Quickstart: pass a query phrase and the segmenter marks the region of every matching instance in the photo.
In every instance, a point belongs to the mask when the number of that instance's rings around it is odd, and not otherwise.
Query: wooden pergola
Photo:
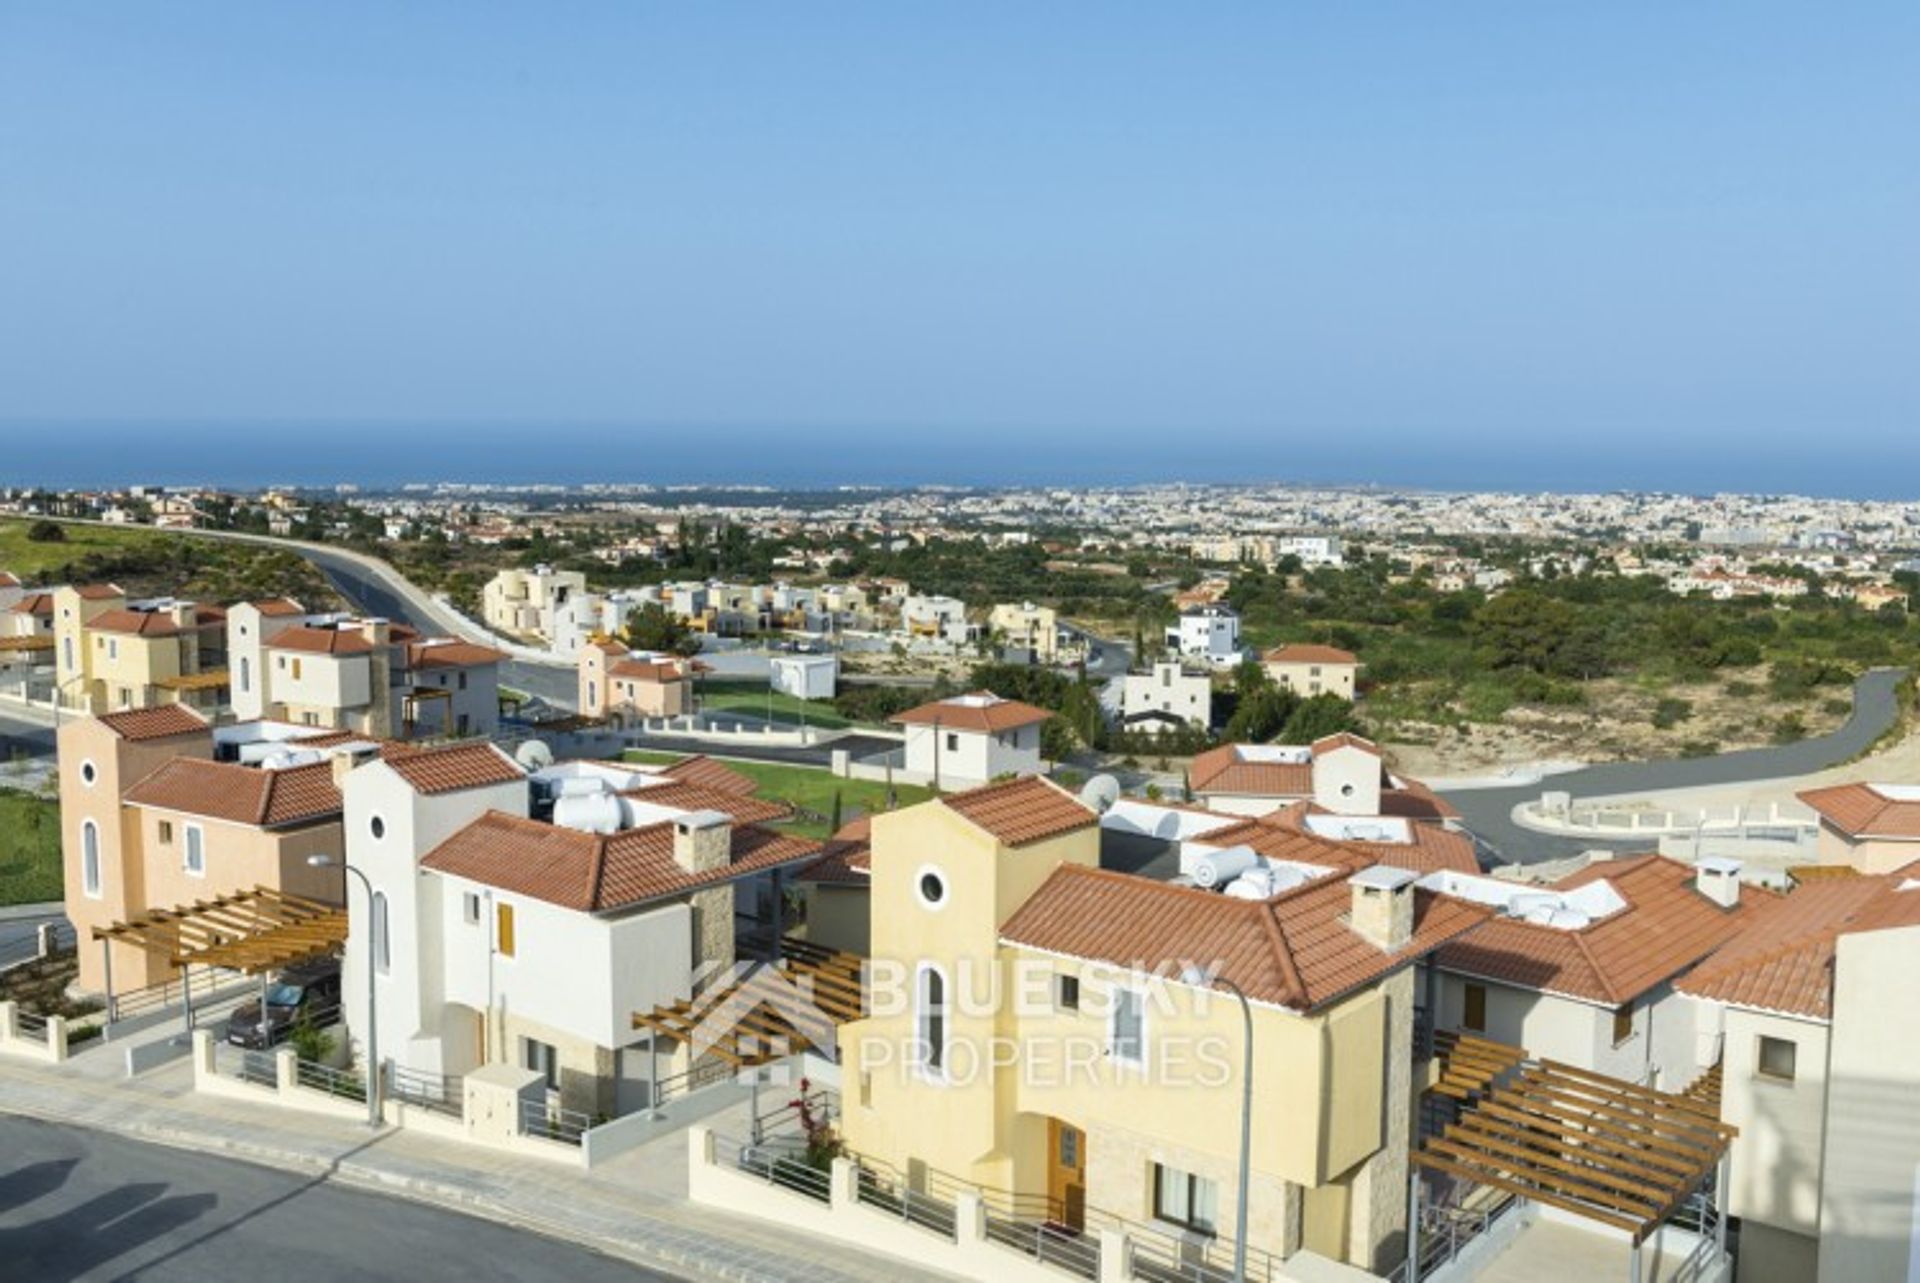
[[[1412,1154],[1417,1167],[1516,1195],[1627,1233],[1632,1245],[1633,1278],[1638,1278],[1639,1246],[1682,1207],[1722,1162],[1738,1129],[1719,1120],[1715,1107],[1697,1098],[1655,1090],[1550,1060],[1525,1059],[1523,1055],[1462,1099],[1455,1120]],[[1420,1185],[1416,1175],[1412,1197],[1417,1209]]]
[[[863,957],[829,949],[789,937],[782,940],[782,957],[776,964],[747,971],[688,1000],[633,1013],[632,1026],[675,1043],[695,1046],[737,1069],[756,1067],[809,1048],[831,1057],[836,1048],[823,1044],[828,1028],[860,1018],[866,1012],[862,975]],[[713,1036],[716,1027],[725,1033],[725,1044]]]
[[[54,651],[56,644],[55,638],[50,635],[31,635],[25,636],[0,637],[0,653],[37,653]]]
[[[347,909],[257,885],[250,890],[225,894],[174,908],[152,910],[129,921],[92,928],[93,940],[129,943],[179,966],[211,966],[255,974],[341,951],[348,933]]]
[[[1488,1092],[1501,1077],[1519,1066],[1527,1055],[1523,1049],[1455,1031],[1437,1030],[1434,1035],[1435,1053],[1440,1065],[1440,1077],[1427,1089],[1460,1102],[1469,1102]]]

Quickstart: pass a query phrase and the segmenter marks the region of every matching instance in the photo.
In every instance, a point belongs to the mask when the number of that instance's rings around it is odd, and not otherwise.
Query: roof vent
[[[1741,892],[1740,876],[1743,866],[1740,861],[1724,857],[1707,857],[1699,861],[1696,867],[1696,887],[1700,893],[1722,907],[1731,908],[1739,904]]]

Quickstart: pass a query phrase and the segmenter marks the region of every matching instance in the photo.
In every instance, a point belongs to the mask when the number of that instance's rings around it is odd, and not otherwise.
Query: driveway
[[[0,1274],[37,1283],[63,1283],[83,1279],[178,1280],[182,1283],[256,1283],[260,1280],[390,1280],[396,1283],[449,1279],[511,1283],[529,1279],[565,1279],[578,1283],[641,1283],[674,1277],[632,1266],[567,1243],[450,1212],[200,1153],[133,1142],[96,1132],[9,1116],[0,1120]]]
[[[1550,836],[1522,828],[1511,819],[1513,808],[1548,791],[1563,791],[1582,799],[1797,777],[1826,769],[1861,754],[1895,723],[1899,711],[1896,691],[1903,670],[1875,669],[1858,678],[1854,690],[1854,711],[1845,724],[1828,734],[1783,745],[1744,750],[1708,757],[1603,764],[1549,777],[1533,784],[1489,789],[1456,789],[1442,795],[1461,812],[1464,824],[1505,861],[1531,864],[1597,848],[1644,850],[1651,844],[1648,838],[1625,842]]]

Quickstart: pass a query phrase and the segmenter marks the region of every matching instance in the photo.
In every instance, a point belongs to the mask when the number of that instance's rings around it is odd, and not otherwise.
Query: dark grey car
[[[270,1049],[286,1039],[305,1013],[317,1026],[335,1023],[341,994],[340,967],[338,960],[327,960],[289,968],[266,987],[264,1020],[259,997],[237,1007],[228,1020],[226,1039],[230,1044],[253,1049]]]

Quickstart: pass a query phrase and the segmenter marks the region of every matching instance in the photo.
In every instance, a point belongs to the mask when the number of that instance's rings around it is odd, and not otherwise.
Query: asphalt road
[[[53,727],[34,720],[29,720],[15,713],[0,710],[0,762],[12,760],[16,749],[31,757],[52,756],[55,746]]]
[[[417,1281],[566,1279],[571,1283],[630,1283],[671,1278],[566,1243],[428,1206],[328,1184],[323,1180],[17,1117],[0,1116],[0,1277],[41,1283],[134,1278],[185,1283],[365,1280]]]
[[[1709,757],[1602,764],[1553,776],[1532,784],[1492,789],[1454,790],[1443,795],[1460,811],[1465,826],[1508,861],[1530,863],[1563,857],[1593,848],[1646,849],[1651,841],[1605,842],[1586,837],[1568,838],[1535,833],[1516,824],[1510,816],[1514,807],[1547,791],[1566,791],[1578,799],[1789,778],[1826,769],[1859,755],[1894,723],[1898,715],[1897,687],[1902,670],[1876,669],[1861,676],[1854,687],[1854,709],[1848,721],[1833,732],[1784,745],[1742,750]]]

